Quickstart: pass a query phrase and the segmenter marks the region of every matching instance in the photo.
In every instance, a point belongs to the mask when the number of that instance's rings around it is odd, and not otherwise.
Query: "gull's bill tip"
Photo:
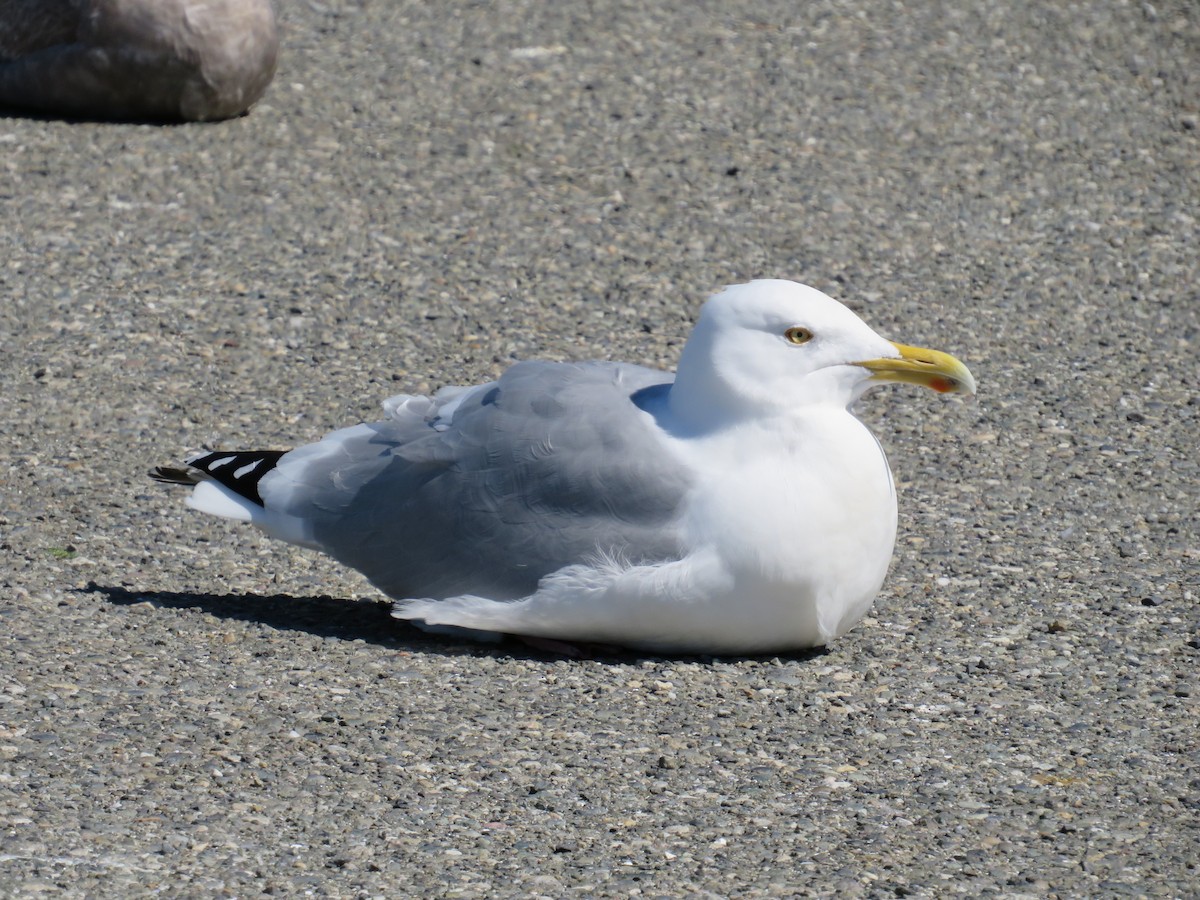
[[[955,357],[942,351],[910,346],[892,342],[899,354],[899,358],[882,358],[860,361],[854,364],[872,371],[872,381],[916,384],[930,388],[940,393],[956,393],[972,395],[976,393],[976,381],[966,365]]]

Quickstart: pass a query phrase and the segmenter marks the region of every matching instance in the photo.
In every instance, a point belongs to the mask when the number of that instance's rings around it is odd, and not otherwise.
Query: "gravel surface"
[[[296,2],[283,4],[284,50],[275,84],[249,117],[223,124],[159,127],[0,117],[0,895],[433,897],[1196,896],[1200,855],[1198,440],[1200,436],[1200,21],[1187,0],[1061,4],[965,2],[520,3]],[[390,619],[365,581],[326,560],[188,510],[144,472],[199,447],[285,447],[375,414],[384,395],[492,377],[517,358],[613,358],[671,367],[704,295],[750,276],[796,277],[836,294],[889,337],[953,351],[974,369],[982,394],[964,404],[912,389],[875,391],[862,408],[889,451],[902,498],[896,563],[871,616],[827,652],[783,658],[551,658],[510,643],[491,648],[427,636]]]

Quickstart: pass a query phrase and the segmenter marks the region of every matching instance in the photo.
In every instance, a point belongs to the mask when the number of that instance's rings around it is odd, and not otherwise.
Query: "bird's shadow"
[[[294,631],[349,641],[357,640],[394,649],[420,649],[452,655],[479,655],[478,651],[497,650],[500,645],[471,644],[424,632],[390,615],[390,604],[381,601],[343,599],[326,595],[301,597],[285,594],[232,593],[224,594],[152,590],[139,590],[90,582],[78,592],[101,595],[110,604],[127,607],[142,604],[169,610],[200,610],[220,619],[244,621],[283,631]]]
[[[121,607],[147,603],[160,609],[181,610],[199,609],[217,618],[250,622],[283,631],[297,631],[349,641],[358,640],[388,648],[418,650],[450,656],[510,658],[528,660],[564,659],[564,654],[529,646],[512,637],[497,643],[483,643],[425,631],[390,615],[390,603],[382,601],[352,600],[323,595],[300,597],[284,594],[231,593],[221,595],[191,592],[135,590],[90,582],[76,592],[102,595],[107,602]],[[644,660],[685,659],[705,661],[765,658],[761,656],[715,656],[707,654],[653,654],[608,646],[586,647],[583,657],[600,663],[626,664]],[[770,654],[766,657],[802,662],[821,657],[828,651],[823,647],[783,654]]]

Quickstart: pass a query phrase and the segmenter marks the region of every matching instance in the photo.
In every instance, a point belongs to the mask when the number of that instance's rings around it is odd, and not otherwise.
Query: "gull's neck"
[[[684,348],[676,372],[676,377],[666,400],[671,419],[679,430],[695,433],[707,432],[730,426],[748,418],[761,416],[773,406],[765,385],[746,384],[736,376],[744,373],[724,371],[716,345],[715,330],[703,319],[697,326]]]

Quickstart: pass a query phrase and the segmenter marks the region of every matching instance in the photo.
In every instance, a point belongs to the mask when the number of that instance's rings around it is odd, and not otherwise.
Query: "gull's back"
[[[638,563],[674,559],[680,552],[677,518],[689,483],[687,474],[665,454],[653,417],[638,407],[634,396],[670,384],[670,375],[628,364],[522,362],[489,385],[440,393],[437,398],[397,398],[389,403],[389,420],[349,428],[286,455],[259,485],[267,508],[308,522],[312,544],[362,572],[379,588],[393,597],[442,597],[469,593],[507,600],[529,594],[542,576],[583,559],[611,556]]]

